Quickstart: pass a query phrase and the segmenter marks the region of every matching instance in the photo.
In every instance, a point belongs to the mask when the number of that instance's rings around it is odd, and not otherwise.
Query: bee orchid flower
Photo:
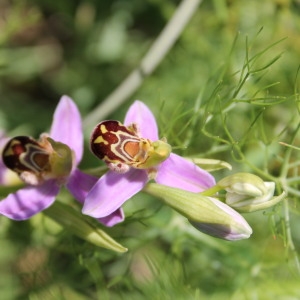
[[[96,218],[102,218],[108,216],[122,206],[124,202],[143,189],[149,180],[152,179],[156,182],[163,185],[182,189],[197,193],[215,185],[215,180],[212,175],[197,166],[190,161],[171,152],[171,146],[163,139],[159,140],[157,124],[154,116],[148,107],[142,101],[135,101],[131,106],[128,111],[125,118],[124,125],[117,121],[108,120],[100,123],[96,126],[91,136],[91,150],[96,156],[106,162],[110,170],[100,178],[87,195],[83,208],[83,213]]]
[[[0,201],[0,214],[14,220],[24,220],[29,218],[50,206],[55,200],[59,192],[62,185],[65,185],[72,195],[82,204],[88,192],[97,181],[98,178],[82,172],[77,167],[82,158],[83,152],[83,137],[81,116],[77,107],[73,100],[63,95],[54,113],[50,134],[42,134],[39,140],[34,140],[33,138],[25,136],[19,136],[9,140],[2,150],[2,162],[10,169],[16,172],[26,185],[22,188],[15,192],[10,194],[5,198]],[[112,226],[123,220],[123,211],[117,208],[117,209],[99,219],[100,222],[108,226]]]

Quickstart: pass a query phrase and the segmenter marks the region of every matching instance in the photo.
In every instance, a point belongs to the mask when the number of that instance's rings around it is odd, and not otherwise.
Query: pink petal
[[[28,186],[19,190],[15,193],[10,194],[0,202],[0,214],[14,220],[24,220],[29,218],[50,206],[54,202],[57,195],[59,191],[59,187],[55,180],[48,180],[43,184],[39,186]]]
[[[250,237],[250,235],[251,234],[242,232],[242,233],[238,232],[234,232],[230,227],[223,224],[208,223],[204,223],[190,222],[195,228],[203,233],[207,234],[211,236],[219,238],[224,240],[233,241],[237,240],[246,239]]]
[[[215,179],[211,174],[204,170],[200,168],[191,162],[173,153],[171,153],[170,157],[164,162],[160,166],[155,179],[157,183],[167,185],[167,186],[180,188],[188,191],[195,192],[201,192],[206,189],[215,185]]]
[[[101,218],[105,217],[114,212],[121,207],[121,205],[144,187],[148,180],[148,176],[146,170],[140,170],[131,168],[127,173],[123,174],[119,174],[109,170],[106,174],[101,177],[89,193],[85,201],[83,208],[83,213],[91,216],[97,218]]]
[[[86,197],[88,193],[98,180],[98,178],[84,173],[77,169],[75,169],[72,173],[68,180],[66,184],[66,186],[70,192],[74,197],[77,200],[82,204],[83,204]]]
[[[138,100],[136,100],[130,107],[125,117],[124,124],[126,126],[136,122],[137,125],[141,135],[141,137],[151,139],[149,140],[155,141],[159,139],[158,134],[158,130],[155,118],[153,114],[147,106],[142,102]]]
[[[124,221],[124,213],[122,208],[120,208],[116,210],[116,211],[105,217],[97,219],[101,222],[101,223],[108,227],[111,227],[123,221]]]
[[[77,201],[78,200],[82,205],[88,193],[98,180],[98,178],[84,173],[77,169],[74,170],[67,183],[66,186],[70,192],[74,197]],[[98,221],[107,226],[113,226],[120,222],[124,221],[124,213],[121,207],[111,214],[103,218],[99,218]]]
[[[83,153],[83,138],[82,123],[80,113],[76,105],[70,97],[66,96],[62,96],[58,104],[53,117],[53,120],[50,132],[50,137],[57,141],[61,142],[67,145],[75,152],[77,165],[81,161]]]

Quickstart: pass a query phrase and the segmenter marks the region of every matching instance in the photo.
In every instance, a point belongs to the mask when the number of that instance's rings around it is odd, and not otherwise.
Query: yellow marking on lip
[[[10,147],[6,149],[7,150],[3,152],[3,155],[6,156],[12,156],[16,155],[16,154],[13,149],[13,147],[17,145],[21,145],[22,147],[22,144],[18,141],[16,140],[12,140],[10,143]]]
[[[100,143],[98,144],[103,143],[106,145],[109,143],[104,139],[103,138],[101,135],[99,136],[95,139],[93,143],[97,144]]]
[[[108,131],[105,125],[103,124],[101,124],[100,127],[101,134],[102,132],[104,134],[108,132]]]

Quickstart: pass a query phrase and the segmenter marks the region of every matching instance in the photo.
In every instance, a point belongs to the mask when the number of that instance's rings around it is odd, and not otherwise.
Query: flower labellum
[[[38,141],[26,136],[19,136],[9,140],[4,149],[2,154],[4,163],[8,168],[17,173],[26,184],[36,185],[42,184],[46,180],[53,178],[64,178],[70,174],[72,167],[72,151],[67,145],[57,142],[55,142],[51,139],[46,137],[46,135],[42,135],[41,139]]]
[[[127,172],[131,167],[139,169],[147,169],[155,166],[167,159],[171,152],[171,146],[162,140],[152,142],[150,139],[140,137],[136,124],[133,124],[126,126],[117,121],[111,120],[101,122],[97,125],[92,133],[90,143],[92,152],[99,158],[107,163],[111,170],[121,173]]]

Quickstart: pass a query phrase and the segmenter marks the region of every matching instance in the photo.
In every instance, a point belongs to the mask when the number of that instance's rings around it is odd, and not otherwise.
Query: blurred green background
[[[254,232],[250,239],[236,242],[221,241],[202,234],[190,226],[185,219],[146,194],[141,193],[125,204],[126,222],[106,231],[130,250],[121,255],[93,246],[71,234],[40,213],[29,221],[16,222],[0,217],[0,299],[9,299],[275,299],[300,299],[298,254],[300,243],[299,232],[299,198],[291,196],[289,206],[278,205],[274,209],[245,215]],[[126,110],[135,98],[144,101],[151,109],[157,118],[162,136],[166,136],[178,154],[189,156],[221,159],[233,164],[233,171],[263,172],[275,176],[280,174],[287,148],[279,145],[279,140],[299,147],[300,142],[295,130],[299,124],[298,73],[300,58],[300,0],[264,0],[260,1],[238,0],[205,0],[201,4],[176,43],[152,75],[145,79],[141,87],[108,117],[123,120]],[[14,0],[0,0],[0,126],[9,136],[20,135],[38,136],[49,128],[54,110],[61,96],[65,94],[71,96],[78,105],[84,119],[106,98],[139,63],[178,7],[179,1],[137,0],[86,1]],[[102,164],[88,152],[89,128],[85,128],[86,148],[82,169],[96,167]],[[296,164],[288,175],[298,177],[297,151],[293,151],[289,159]],[[214,173],[217,179],[231,172],[221,171]],[[59,197],[68,199],[68,193],[62,193]],[[292,187],[298,191],[297,181]]]

